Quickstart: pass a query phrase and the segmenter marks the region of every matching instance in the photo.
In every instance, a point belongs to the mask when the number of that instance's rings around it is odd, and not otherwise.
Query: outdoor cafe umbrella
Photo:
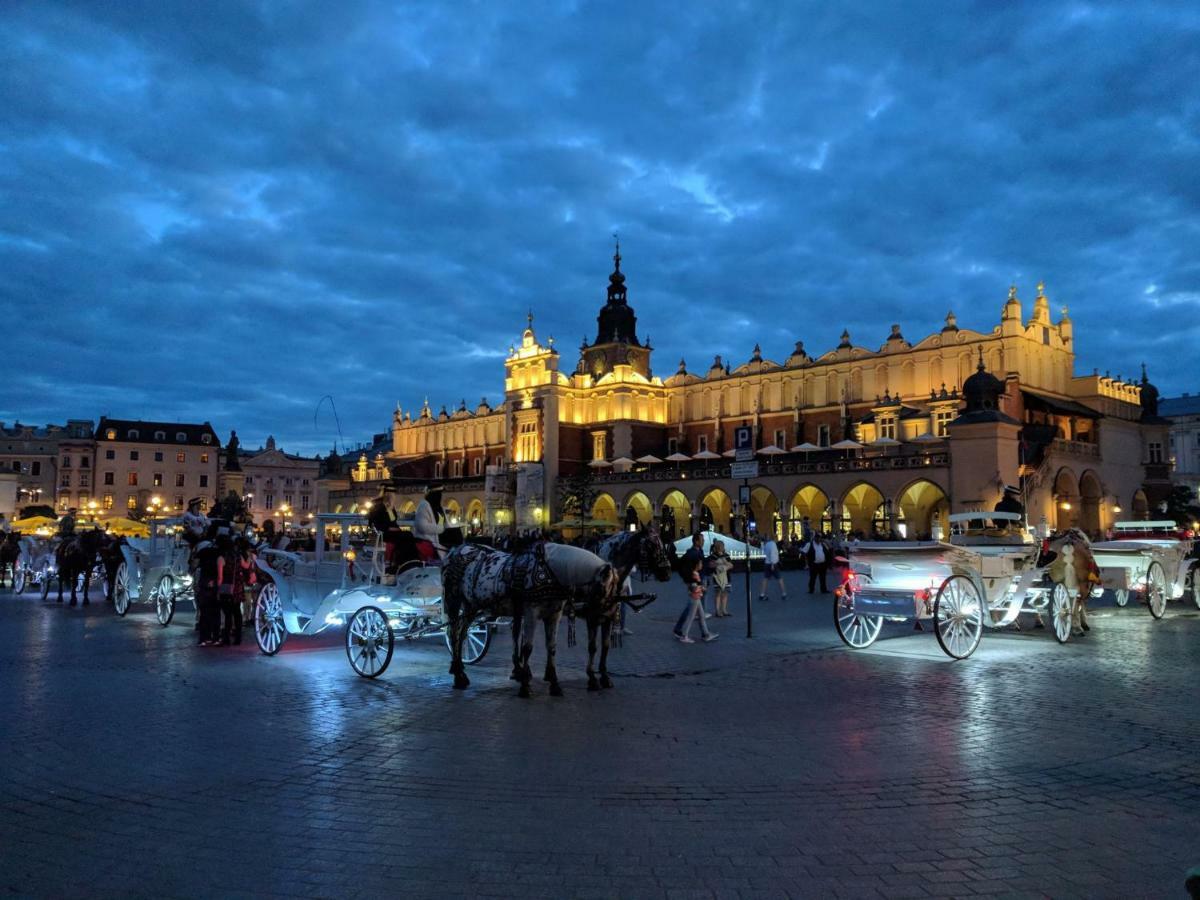
[[[663,460],[651,454],[647,454],[635,460],[637,463],[648,464],[654,464],[663,462]]]
[[[845,439],[832,445],[830,449],[839,449],[847,451],[862,449],[863,449],[864,445],[856,441],[848,439]],[[847,453],[847,458],[849,454]]]
[[[725,451],[720,455],[727,458],[732,458],[736,456],[737,451],[734,449],[730,449]]]
[[[628,471],[635,461],[630,458],[622,456],[615,459],[612,462],[613,467],[619,471]]]
[[[759,449],[756,453],[763,455],[771,456],[783,454],[788,452],[772,444]]]
[[[901,443],[899,440],[886,436],[882,436],[875,439],[870,442],[872,446],[897,446]]]
[[[913,438],[914,441],[925,442],[925,443],[932,442],[942,441],[943,438],[927,432]]]
[[[11,522],[10,527],[15,530],[24,531],[33,531],[42,528],[53,528],[57,523],[57,519],[45,516],[32,516],[25,519],[18,519]]]
[[[594,468],[611,467],[614,463],[604,459],[594,459],[588,463],[589,466]]]
[[[820,450],[821,448],[809,442],[805,442],[791,447],[788,452],[801,452],[806,453]]]
[[[690,461],[692,457],[682,453],[677,452],[670,455],[665,459],[668,461],[680,463],[686,461]]]
[[[722,458],[720,454],[708,450],[704,450],[697,453],[693,457],[693,459],[700,460],[718,460]]]

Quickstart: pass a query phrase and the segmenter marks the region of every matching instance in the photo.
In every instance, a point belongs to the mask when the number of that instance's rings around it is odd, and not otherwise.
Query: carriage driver
[[[382,489],[381,495],[372,502],[368,516],[368,523],[379,533],[385,544],[385,571],[390,574],[395,556],[395,544],[399,533],[398,524],[398,517],[393,505],[395,490],[392,485],[385,485]]]
[[[424,562],[439,563],[439,538],[445,527],[445,515],[441,505],[442,489],[441,485],[432,485],[426,489],[425,496],[416,509],[413,530],[417,550]]]
[[[201,511],[201,497],[192,497],[187,504],[187,509],[182,518],[185,540],[194,547],[206,534],[210,525],[210,520]]]
[[[995,512],[1017,513],[1024,517],[1025,509],[1020,499],[1021,493],[1019,488],[1012,485],[1005,485],[1002,498],[997,502],[994,508]],[[994,527],[1001,528],[1011,527],[1022,528],[1022,523],[1012,523],[1002,520],[993,521]]]
[[[75,536],[76,520],[75,515],[78,509],[72,506],[59,521],[58,526],[58,536],[62,538],[68,538]]]

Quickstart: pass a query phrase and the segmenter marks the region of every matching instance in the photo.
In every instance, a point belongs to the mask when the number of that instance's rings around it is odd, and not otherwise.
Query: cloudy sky
[[[8,326],[0,419],[40,422],[101,415],[207,421],[255,446],[272,433],[290,450],[327,450],[338,434],[325,395],[333,395],[348,444],[387,428],[393,408],[501,400],[504,353],[532,308],[539,337],[554,335],[570,369],[581,337],[593,337],[618,229],[640,332],[655,344],[655,372],[670,375],[681,356],[702,372],[717,353],[742,363],[757,342],[776,360],[802,339],[810,352],[831,349],[846,326],[857,344],[878,348],[896,321],[911,341],[937,329],[950,308],[964,327],[991,328],[1012,281],[1030,310],[1038,279],[1076,321],[1077,371],[1131,375],[1143,359],[1165,394],[1200,390],[1194,359],[1200,331],[1200,8],[1193,4],[985,3],[434,3],[116,2],[54,3],[6,4],[0,26],[0,310]]]

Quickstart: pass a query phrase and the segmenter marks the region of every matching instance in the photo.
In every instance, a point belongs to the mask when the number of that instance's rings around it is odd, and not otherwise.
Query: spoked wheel
[[[1049,605],[1049,611],[1053,633],[1059,643],[1066,643],[1071,636],[1072,622],[1072,599],[1069,591],[1063,584],[1055,583],[1051,591]]]
[[[1119,607],[1124,607],[1128,604],[1129,596],[1129,591],[1126,589],[1117,589],[1115,592],[1115,601]]]
[[[954,575],[944,581],[937,594],[933,609],[935,637],[945,653],[955,659],[965,659],[972,654],[980,642],[984,625],[984,602],[974,582],[966,576]]]
[[[462,649],[462,661],[469,666],[479,662],[486,655],[492,636],[492,629],[483,619],[475,621],[469,628]],[[449,629],[444,632],[445,642],[448,650],[453,654]]]
[[[128,573],[127,563],[121,562],[117,570],[113,584],[113,596],[114,610],[118,616],[125,616],[129,608]]]
[[[378,607],[368,606],[357,610],[347,625],[345,636],[346,651],[350,664],[356,673],[365,678],[376,678],[387,669],[393,654],[395,638],[386,616]]]
[[[25,590],[27,579],[27,574],[24,566],[17,566],[14,571],[13,578],[13,585],[12,589],[14,594],[20,594]]]
[[[1156,619],[1162,619],[1165,613],[1167,598],[1167,587],[1165,574],[1161,565],[1156,561],[1151,563],[1147,571],[1146,582],[1146,598],[1151,615]]]
[[[44,601],[48,598],[51,585],[50,586],[51,577],[49,572],[43,572],[42,574],[40,586],[40,598]]]
[[[170,574],[163,574],[160,579],[155,592],[156,610],[156,616],[161,625],[165,627],[171,623],[175,610],[174,579]]]
[[[262,653],[269,656],[276,654],[285,642],[287,635],[283,614],[281,597],[275,583],[267,583],[260,589],[255,605],[254,625],[256,641]]]
[[[843,596],[834,596],[833,616],[836,630],[843,642],[854,649],[862,649],[871,645],[877,638],[882,629],[883,620],[882,616],[868,616],[855,612],[853,606],[853,592],[848,592]]]

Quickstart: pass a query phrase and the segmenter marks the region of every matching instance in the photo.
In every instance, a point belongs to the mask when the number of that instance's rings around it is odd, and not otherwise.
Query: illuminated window
[[[957,416],[956,410],[944,410],[936,413],[934,417],[934,434],[939,437],[946,437],[949,433],[948,426]]]
[[[129,472],[127,478],[127,486],[138,486],[138,472]]]
[[[183,464],[186,460],[186,453],[181,451],[177,453],[176,460],[177,458],[177,463]]]
[[[78,501],[81,506],[83,506],[87,504],[91,496],[86,492],[81,492],[79,495]]]
[[[878,417],[878,437],[885,438],[895,439],[897,422],[896,417],[892,415]]]
[[[593,459],[601,460],[606,459],[605,445],[606,443],[606,436],[605,432],[593,433]]]
[[[209,462],[209,453],[201,453],[200,458],[200,463],[205,464]]]
[[[116,440],[116,431],[112,429],[106,430],[106,438],[109,440]]]
[[[155,472],[152,477],[152,482],[153,486],[157,487],[161,487],[163,484],[163,473]]]
[[[135,510],[137,507],[137,499],[136,495],[129,495],[127,498],[127,509],[131,510]]]
[[[528,462],[537,461],[540,457],[537,421],[527,421],[521,423],[519,427],[517,445],[517,462]]]
[[[174,509],[182,509],[183,505],[184,499],[182,495],[176,495],[174,499]]]
[[[110,510],[113,508],[114,500],[114,495],[111,493],[104,493],[102,500],[102,505],[105,510]]]

